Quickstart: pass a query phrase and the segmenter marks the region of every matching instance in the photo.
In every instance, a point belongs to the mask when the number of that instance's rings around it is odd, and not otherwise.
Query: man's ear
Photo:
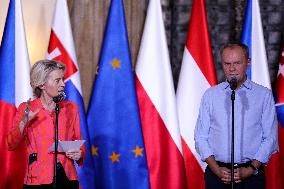
[[[251,63],[251,59],[249,57],[247,60],[247,67],[249,67]]]

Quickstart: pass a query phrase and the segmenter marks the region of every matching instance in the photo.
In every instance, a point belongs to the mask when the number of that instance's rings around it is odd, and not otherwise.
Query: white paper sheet
[[[81,146],[82,146],[85,141],[86,140],[77,140],[73,141],[58,141],[58,152],[66,152],[70,150],[79,150]],[[49,148],[50,153],[55,151],[55,143],[53,143]]]

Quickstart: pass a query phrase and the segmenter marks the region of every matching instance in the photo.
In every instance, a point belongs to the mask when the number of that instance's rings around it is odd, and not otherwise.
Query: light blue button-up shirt
[[[234,156],[235,163],[244,163],[253,159],[255,159],[263,163],[267,163],[271,154],[278,149],[277,132],[277,119],[275,109],[275,105],[271,90],[270,90],[247,79],[237,91],[236,89],[235,100],[235,122],[234,126],[235,130],[234,151],[235,155]],[[232,120],[232,113],[231,90],[227,81],[210,88],[204,94],[200,106],[199,115],[196,126],[194,136],[196,149],[204,162],[209,156],[213,155],[217,161],[228,163],[231,161],[231,142]]]

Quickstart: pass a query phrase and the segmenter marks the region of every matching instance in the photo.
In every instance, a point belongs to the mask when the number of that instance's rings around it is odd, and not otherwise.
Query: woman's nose
[[[64,80],[61,80],[61,86],[64,87],[65,87],[65,84]]]

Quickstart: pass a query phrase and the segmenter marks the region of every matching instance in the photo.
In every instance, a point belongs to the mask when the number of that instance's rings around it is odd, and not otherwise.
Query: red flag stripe
[[[184,140],[182,140],[183,155],[185,160],[191,160],[189,161],[185,161],[185,166],[187,169],[186,174],[187,180],[187,184],[189,189],[194,188],[198,189],[205,188],[205,183],[200,179],[203,179],[204,175],[204,173],[198,162],[195,157],[192,153],[191,151]]]
[[[65,79],[67,79],[71,76],[78,71],[73,61],[59,39],[58,38],[54,31],[52,29],[50,37],[50,41],[48,49],[48,53],[50,54],[58,48],[58,49],[60,53],[58,56],[54,57],[52,57],[52,60],[59,61],[65,64],[66,64],[66,68]]]
[[[211,86],[216,85],[217,83],[215,72],[215,68],[213,62],[213,57],[211,49],[210,36],[208,30],[207,20],[206,13],[206,9],[205,0],[194,0],[193,2],[191,15],[189,27],[188,31],[189,31],[186,43],[186,47],[192,56],[202,72]]]
[[[279,150],[280,166],[281,168],[280,173],[281,171],[281,179],[283,183],[284,181],[284,154],[283,150],[284,148],[284,130],[280,123],[278,125],[278,134]]]
[[[284,103],[284,44],[283,46],[281,56],[280,55],[279,70],[277,76],[276,88],[277,94],[277,102],[275,103]]]
[[[185,177],[185,173],[182,171],[184,166],[183,162],[183,158],[179,150],[176,145],[172,139],[170,134],[165,125],[154,105],[141,84],[138,78],[136,76],[136,87],[139,105],[142,128],[145,146],[150,177],[150,184],[152,189],[171,188],[180,188],[178,189],[186,188]]]
[[[0,188],[2,187],[6,189],[11,189],[22,188],[24,180],[23,181],[26,170],[27,166],[26,145],[27,144],[23,143],[14,151],[8,151],[6,143],[6,137],[10,128],[13,124],[14,116],[16,112],[16,107],[4,101],[0,101],[0,129],[1,133],[0,138],[0,149],[1,153],[0,157],[1,167],[1,171]],[[19,161],[19,157],[21,157],[20,159]]]
[[[280,158],[280,154],[278,152],[274,154],[273,154],[270,159],[267,165],[266,167],[265,165],[265,172],[267,181],[266,185],[267,189],[277,189],[282,188],[283,184],[281,170]]]

